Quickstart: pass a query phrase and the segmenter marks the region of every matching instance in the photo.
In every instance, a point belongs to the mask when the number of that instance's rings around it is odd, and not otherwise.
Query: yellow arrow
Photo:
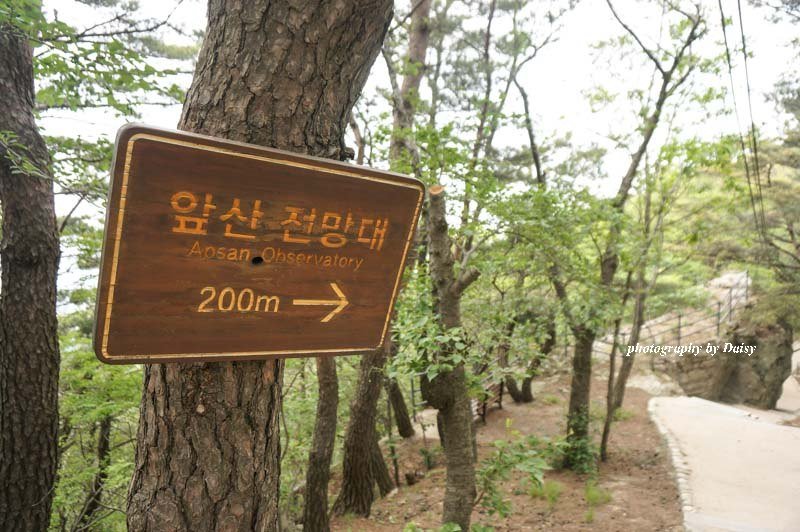
[[[294,299],[292,304],[304,306],[308,305],[325,306],[337,306],[320,321],[323,323],[330,321],[334,316],[348,306],[349,302],[344,294],[334,281],[329,284],[338,297],[338,300],[325,300],[303,299]]]

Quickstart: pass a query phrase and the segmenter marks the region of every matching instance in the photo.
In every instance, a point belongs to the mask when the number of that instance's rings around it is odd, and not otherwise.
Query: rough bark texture
[[[0,206],[2,210],[2,240],[0,244],[0,263],[2,267],[2,287],[0,291],[0,530],[40,531],[48,528],[57,462],[59,352],[56,313],[56,280],[59,258],[59,245],[54,206],[52,181],[49,176],[49,154],[33,117],[34,91],[32,52],[27,39],[10,26],[0,26],[0,132],[14,136],[10,147],[0,143]],[[38,172],[20,171],[11,150],[38,168]]]
[[[374,498],[372,467],[372,446],[375,433],[375,420],[377,409],[377,403],[383,378],[382,371],[386,355],[386,349],[379,349],[362,357],[356,393],[350,405],[350,419],[345,436],[342,470],[342,486],[333,507],[333,512],[337,515],[349,513],[365,516],[369,516]]]
[[[331,357],[317,357],[318,399],[314,432],[308,462],[304,501],[303,530],[309,532],[324,532],[329,530],[328,509],[328,485],[330,477],[330,467],[335,441],[337,422],[338,394],[338,383],[335,360]]]
[[[440,374],[430,381],[424,376],[421,381],[423,396],[428,404],[439,410],[443,440],[446,444],[444,448],[447,473],[442,523],[457,523],[464,531],[468,530],[473,506],[476,495],[473,445],[472,416],[464,366],[462,362],[449,372]],[[478,276],[477,270],[465,270],[456,278],[446,215],[445,200],[442,187],[434,186],[429,189],[429,207],[428,212],[430,267],[437,312],[443,328],[449,329],[461,326],[460,302],[463,292]],[[452,346],[442,346],[441,356],[446,357],[451,355]]]
[[[344,133],[349,113],[364,84],[392,16],[392,1],[278,1],[210,0],[208,8],[208,26],[180,123],[182,129],[339,160],[344,152]],[[203,364],[146,365],[134,474],[128,499],[128,526],[131,531],[278,530],[279,441],[278,422],[283,363],[270,361]]]

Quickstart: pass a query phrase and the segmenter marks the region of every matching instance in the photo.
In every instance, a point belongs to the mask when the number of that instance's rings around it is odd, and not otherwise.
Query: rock
[[[751,357],[744,354],[727,354],[726,370],[718,398],[724,402],[741,403],[765,409],[773,409],[781,395],[784,381],[791,375],[792,365],[792,331],[788,326],[779,324],[748,328],[741,325],[733,331],[729,343],[735,346],[743,345],[757,347]]]
[[[792,373],[792,331],[788,326],[778,324],[754,325],[743,318],[717,342],[709,337],[709,343],[718,344],[717,354],[713,357],[704,352],[697,355],[654,357],[653,369],[662,371],[674,380],[687,395],[714,401],[733,403],[743,403],[763,409],[773,409],[783,390],[783,383]],[[755,346],[755,352],[748,356],[746,347]],[[731,352],[730,346],[735,346],[739,352]],[[725,352],[727,343],[729,352]]]

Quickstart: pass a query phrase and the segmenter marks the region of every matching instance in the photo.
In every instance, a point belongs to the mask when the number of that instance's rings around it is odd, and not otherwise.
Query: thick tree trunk
[[[330,477],[330,466],[334,448],[337,424],[338,392],[338,383],[335,360],[331,357],[316,358],[319,389],[314,432],[308,462],[304,501],[303,530],[307,532],[325,532],[329,530],[328,509],[328,485]]]
[[[39,133],[33,116],[34,92],[32,50],[22,31],[0,24],[0,130],[7,141],[0,144],[0,207],[3,211],[0,247],[1,282],[0,295],[0,530],[39,531],[48,529],[57,464],[59,352],[56,311],[56,281],[60,254],[47,147]]]
[[[421,382],[423,396],[430,405],[439,410],[447,473],[442,522],[456,523],[465,531],[469,530],[471,515],[476,494],[472,415],[464,365],[460,363],[449,372],[438,374],[431,382],[424,376]],[[443,188],[437,185],[429,188],[428,231],[430,258],[430,270],[433,283],[433,296],[441,325],[445,330],[461,327],[460,301],[465,289],[478,278],[479,272],[473,269],[463,270],[456,278],[446,215],[446,208]],[[452,355],[454,347],[445,345],[437,356],[446,359]]]
[[[464,365],[462,364],[449,373],[439,375],[429,382],[423,377],[422,383],[424,395],[428,398],[429,404],[438,409],[441,417],[441,432],[446,444],[444,448],[446,471],[446,484],[443,510],[442,523],[456,523],[465,531],[469,530],[472,510],[476,495],[475,480],[475,467],[473,423]]]
[[[98,470],[94,477],[90,491],[84,504],[82,513],[77,521],[79,530],[83,527],[88,529],[91,524],[94,514],[100,507],[105,484],[108,474],[111,431],[113,420],[112,416],[106,416],[101,419],[98,429],[97,454]]]
[[[567,424],[567,434],[568,442],[573,445],[587,438],[589,433],[589,414],[590,398],[592,351],[596,335],[595,330],[580,328],[573,331],[575,339],[574,355],[572,365],[572,377]]]
[[[211,0],[208,6],[208,26],[179,127],[192,131],[339,160],[344,152],[344,133],[350,111],[364,84],[391,19],[392,1],[325,0],[318,2]],[[250,362],[146,365],[134,472],[128,500],[128,527],[132,531],[278,530],[279,443],[278,421],[283,364],[277,360]]]
[[[372,467],[372,446],[375,433],[375,421],[377,409],[377,403],[383,378],[382,371],[386,356],[386,349],[378,349],[362,357],[356,393],[350,405],[350,419],[345,435],[342,471],[342,485],[332,510],[337,516],[349,513],[365,516],[369,516],[374,498]]]

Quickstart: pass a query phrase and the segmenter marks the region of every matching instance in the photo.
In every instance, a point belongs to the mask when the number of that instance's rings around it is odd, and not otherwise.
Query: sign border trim
[[[237,152],[229,148],[172,138],[151,133],[135,133],[127,139],[119,197],[119,205],[114,237],[110,274],[100,349],[97,353],[103,361],[111,363],[154,361],[178,361],[186,359],[219,357],[219,361],[243,360],[264,357],[296,356],[306,354],[335,354],[364,352],[380,348],[384,343],[398,293],[400,283],[406,264],[408,251],[413,237],[424,196],[424,186],[418,179],[407,182],[395,181],[374,176],[365,175],[350,171],[250,153]],[[396,186],[415,189],[419,195],[407,237],[380,339],[376,346],[347,348],[233,352],[229,353],[142,354],[111,355],[108,351],[108,339],[113,308],[114,291],[117,279],[118,258],[123,228],[128,185],[130,178],[130,164],[135,144],[139,140],[147,140],[188,147],[281,165],[339,175]],[[223,143],[233,143],[233,141],[197,135],[186,132],[166,130],[170,133],[207,139]],[[145,127],[138,124],[130,124],[120,129],[119,136],[127,129]],[[251,149],[263,150],[268,148],[241,143]],[[113,195],[114,189],[113,184],[109,193]],[[116,168],[112,166],[112,172],[116,172]]]

